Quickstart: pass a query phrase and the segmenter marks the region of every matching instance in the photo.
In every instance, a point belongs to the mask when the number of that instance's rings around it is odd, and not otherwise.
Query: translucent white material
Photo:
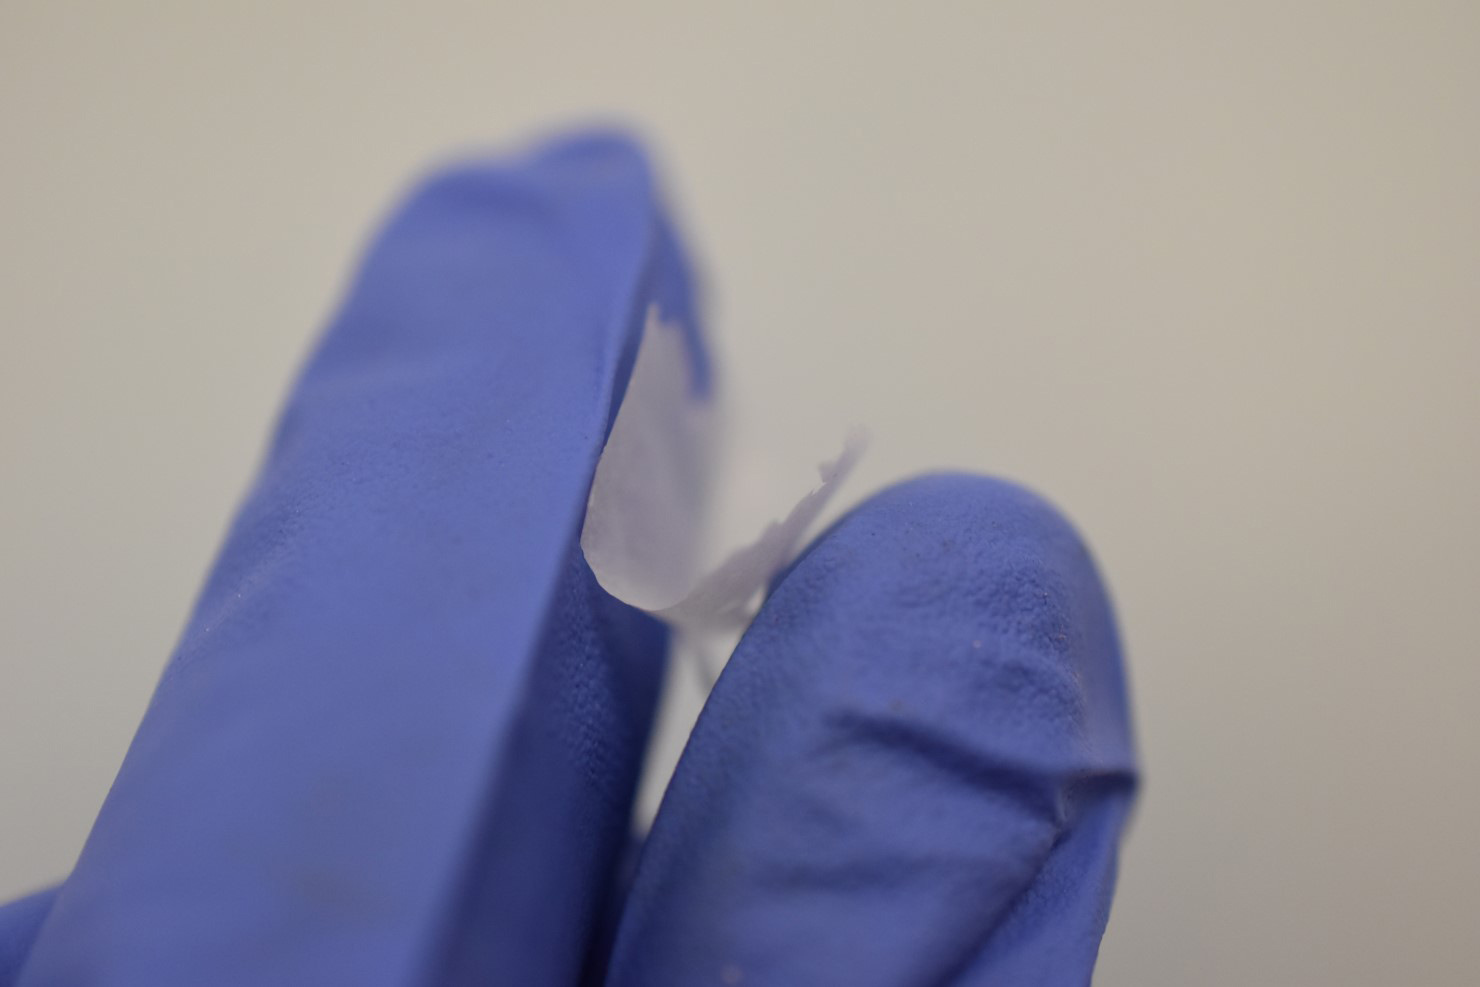
[[[625,602],[646,611],[691,634],[732,632],[745,627],[770,579],[793,558],[805,534],[866,447],[864,431],[855,428],[838,457],[819,466],[821,484],[801,498],[780,520],[772,520],[753,542],[732,551],[716,564],[702,569],[698,564],[715,446],[713,409],[695,396],[683,333],[661,321],[652,309],[647,320],[632,376],[595,474],[581,540],[587,562],[605,590]]]

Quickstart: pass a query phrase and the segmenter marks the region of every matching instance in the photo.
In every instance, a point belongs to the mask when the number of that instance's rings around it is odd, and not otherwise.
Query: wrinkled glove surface
[[[1081,540],[1050,506],[1017,486],[967,475],[928,475],[877,494],[828,530],[780,577],[709,698],[640,855],[628,858],[631,806],[667,655],[666,628],[602,592],[581,557],[578,539],[592,473],[628,378],[648,306],[685,329],[701,389],[709,380],[688,269],[640,149],[619,135],[570,137],[522,156],[449,168],[422,183],[386,224],[286,405],[261,473],[235,521],[74,870],[59,887],[0,908],[0,984],[179,987],[484,985],[1010,985],[1087,983],[1105,924],[1135,772],[1121,659],[1108,600]]]

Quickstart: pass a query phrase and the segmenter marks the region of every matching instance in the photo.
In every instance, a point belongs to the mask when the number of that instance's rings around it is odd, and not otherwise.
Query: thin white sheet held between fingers
[[[820,466],[821,484],[799,500],[780,520],[772,520],[752,543],[737,549],[702,574],[697,564],[708,500],[715,432],[712,407],[695,398],[684,337],[676,327],[661,322],[654,308],[649,314],[628,387],[595,473],[580,543],[587,561],[602,587],[617,598],[691,633],[719,633],[741,629],[752,617],[755,603],[773,576],[794,557],[801,540],[867,445],[862,429],[850,434],[839,457]]]

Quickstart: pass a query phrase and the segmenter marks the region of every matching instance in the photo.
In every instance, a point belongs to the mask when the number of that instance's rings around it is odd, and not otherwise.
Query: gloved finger
[[[1110,904],[1118,836],[1132,797],[1134,767],[1123,674],[1109,604],[1082,542],[1052,508],[1020,488],[981,478],[941,474],[902,484],[868,501],[823,535],[777,584],[716,685],[684,752],[637,867],[605,982],[612,987],[686,985],[1084,984],[1088,979]]]
[[[23,984],[404,985],[499,979],[513,983],[573,983],[606,874],[621,843],[664,658],[665,632],[653,621],[604,595],[581,560],[577,539],[594,466],[628,376],[648,305],[694,332],[685,276],[642,155],[623,139],[599,136],[571,140],[518,160],[448,169],[420,187],[373,243],[347,299],[295,388],[256,486],[242,508],[87,842],[32,950]]]
[[[57,889],[48,888],[0,905],[0,987],[11,987],[15,984],[37,934],[52,905]]]

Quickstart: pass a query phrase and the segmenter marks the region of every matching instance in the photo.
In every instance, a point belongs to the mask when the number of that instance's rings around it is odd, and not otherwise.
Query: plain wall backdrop
[[[630,120],[651,137],[709,284],[713,321],[743,477],[795,477],[835,449],[847,421],[866,421],[877,438],[843,500],[931,466],[1008,475],[1048,494],[1088,535],[1116,596],[1131,664],[1146,781],[1096,982],[1105,985],[1474,984],[1480,889],[1476,612],[1480,560],[1480,3],[1355,0],[1226,3],[708,4],[49,3],[0,3],[0,894],[19,893],[64,875],[78,851],[263,445],[280,396],[340,293],[366,235],[415,173],[460,148],[515,145],[552,128],[594,118]],[[758,518],[737,494],[727,523],[738,536]]]

